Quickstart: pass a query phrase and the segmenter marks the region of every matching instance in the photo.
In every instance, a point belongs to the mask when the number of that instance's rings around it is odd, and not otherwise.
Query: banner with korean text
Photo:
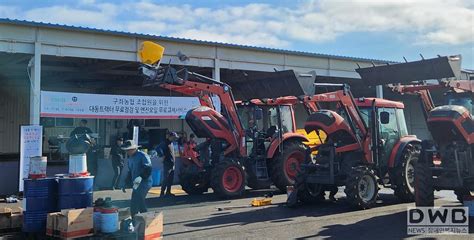
[[[132,119],[174,119],[182,117],[192,108],[200,106],[200,103],[197,97],[181,97],[159,96],[142,96],[120,95],[96,94],[72,93],[64,92],[41,91],[41,117],[85,118]]]

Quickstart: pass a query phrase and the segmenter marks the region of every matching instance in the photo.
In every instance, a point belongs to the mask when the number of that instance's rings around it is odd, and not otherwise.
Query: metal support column
[[[379,98],[383,98],[383,86],[381,85],[377,85],[376,88],[376,97]]]
[[[40,124],[40,104],[41,82],[41,42],[35,42],[34,55],[30,64],[32,63],[31,68],[31,76],[29,80],[30,82],[30,119],[29,124]]]
[[[212,70],[212,78],[215,80],[220,82],[220,68],[219,59],[215,58],[214,61],[214,68]]]

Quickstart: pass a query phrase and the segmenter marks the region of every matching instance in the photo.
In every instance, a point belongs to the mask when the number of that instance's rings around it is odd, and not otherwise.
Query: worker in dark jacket
[[[79,126],[74,129],[70,134],[70,137],[72,137],[75,135],[92,134],[93,133],[91,129],[88,126],[87,128],[87,123],[88,123],[86,119],[82,119],[79,124]]]
[[[173,182],[174,176],[174,167],[175,159],[172,153],[172,143],[178,139],[178,135],[174,132],[169,132],[166,139],[157,146],[157,151],[163,155],[163,180],[161,186],[161,192],[160,197],[169,196],[175,196],[171,192],[171,187]],[[166,195],[164,194],[166,190]]]
[[[131,199],[131,208],[130,206],[131,215],[134,216],[138,213],[142,213],[147,211],[145,200],[148,192],[152,186],[152,181],[151,174],[152,166],[151,161],[148,155],[138,149],[139,146],[135,144],[132,140],[127,140],[122,146],[122,150],[126,151],[128,156],[127,165],[128,165],[129,173],[133,182],[133,189]],[[121,183],[123,192],[125,192],[124,183]]]
[[[114,175],[112,183],[112,187],[113,189],[118,188],[119,181],[119,177],[122,171],[124,165],[124,161],[125,151],[120,148],[123,144],[123,138],[119,136],[116,140],[115,145],[112,146],[110,154],[111,156],[112,166],[114,173]]]

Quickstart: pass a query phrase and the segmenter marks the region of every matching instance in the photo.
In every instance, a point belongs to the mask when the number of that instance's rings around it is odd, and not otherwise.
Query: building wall
[[[0,153],[9,153],[18,152],[19,148],[18,144],[19,142],[19,127],[23,124],[28,124],[29,120],[29,90],[25,83],[10,84],[5,84],[0,84]],[[8,82],[1,79],[0,79],[1,83]]]

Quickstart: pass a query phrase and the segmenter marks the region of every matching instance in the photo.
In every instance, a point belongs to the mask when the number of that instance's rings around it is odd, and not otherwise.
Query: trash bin
[[[161,184],[161,169],[155,168],[153,168],[152,171],[152,186],[160,186]]]

